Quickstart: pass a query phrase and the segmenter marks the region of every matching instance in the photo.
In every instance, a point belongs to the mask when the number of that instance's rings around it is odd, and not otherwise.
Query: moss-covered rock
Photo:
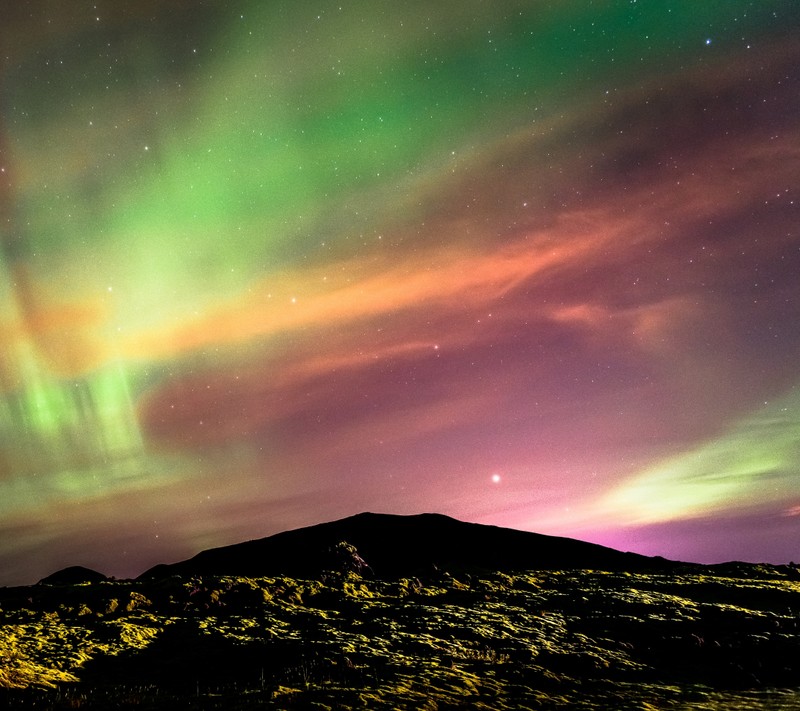
[[[731,682],[763,695],[765,688],[792,686],[800,676],[799,589],[786,575],[759,579],[693,573],[664,575],[562,571],[476,576],[443,574],[383,581],[351,571],[322,579],[210,577],[139,582],[113,582],[69,587],[39,586],[34,590],[0,590],[0,689],[36,689],[70,682],[87,691],[85,704],[102,695],[108,708],[116,688],[159,689],[158,702],[153,692],[138,692],[152,708],[171,708],[191,688],[192,698],[233,698],[254,702],[282,707],[383,708],[535,708],[586,702],[586,708],[643,708],[687,701],[689,694],[731,693]]]

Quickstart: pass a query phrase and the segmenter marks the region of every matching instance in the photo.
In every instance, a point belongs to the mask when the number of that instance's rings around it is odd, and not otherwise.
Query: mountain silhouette
[[[71,566],[55,572],[39,581],[38,585],[77,585],[85,583],[92,583],[101,582],[107,580],[106,576],[94,570],[81,566]]]
[[[376,577],[407,577],[428,574],[435,571],[460,572],[504,571],[542,569],[590,569],[633,572],[671,569],[680,564],[665,559],[618,551],[604,546],[572,539],[460,521],[441,514],[401,515],[362,513],[345,519],[284,532],[265,538],[207,550],[181,562],[157,565],[139,576],[140,580],[174,576],[227,575],[249,577],[284,575],[296,577],[313,576],[335,566],[334,554],[338,544],[345,541],[354,547]]]

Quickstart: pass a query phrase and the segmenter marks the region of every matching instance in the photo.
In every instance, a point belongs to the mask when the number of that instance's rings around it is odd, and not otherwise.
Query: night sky
[[[82,564],[120,578],[215,547],[370,510],[403,514],[436,511],[470,521],[575,537],[643,553],[709,563],[732,559],[778,562],[800,559],[800,5],[796,0],[451,0],[31,1],[2,3],[0,49],[0,584],[31,583],[65,565]]]

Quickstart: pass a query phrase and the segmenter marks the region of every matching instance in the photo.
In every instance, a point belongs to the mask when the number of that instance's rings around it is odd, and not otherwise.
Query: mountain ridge
[[[434,571],[467,572],[562,568],[640,571],[669,570],[685,564],[659,557],[645,556],[575,539],[548,535],[484,524],[465,522],[439,513],[427,513],[408,515],[363,512],[346,518],[281,532],[270,536],[205,550],[188,559],[169,564],[159,564],[143,572],[136,580],[143,580],[173,576],[231,575],[248,576],[288,575],[298,577],[318,574],[334,565],[332,549],[342,541],[353,545],[376,577],[414,576]]]

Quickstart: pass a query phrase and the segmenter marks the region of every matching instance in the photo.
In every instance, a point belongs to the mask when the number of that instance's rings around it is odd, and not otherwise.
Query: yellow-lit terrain
[[[0,700],[9,708],[245,709],[259,707],[337,709],[504,709],[568,707],[607,709],[800,709],[800,577],[792,567],[736,566],[662,575],[568,570],[474,576],[435,572],[421,579],[378,580],[340,573],[322,574],[318,579],[209,577],[189,579],[174,577],[152,582],[113,581],[71,586],[45,585],[0,590]]]

